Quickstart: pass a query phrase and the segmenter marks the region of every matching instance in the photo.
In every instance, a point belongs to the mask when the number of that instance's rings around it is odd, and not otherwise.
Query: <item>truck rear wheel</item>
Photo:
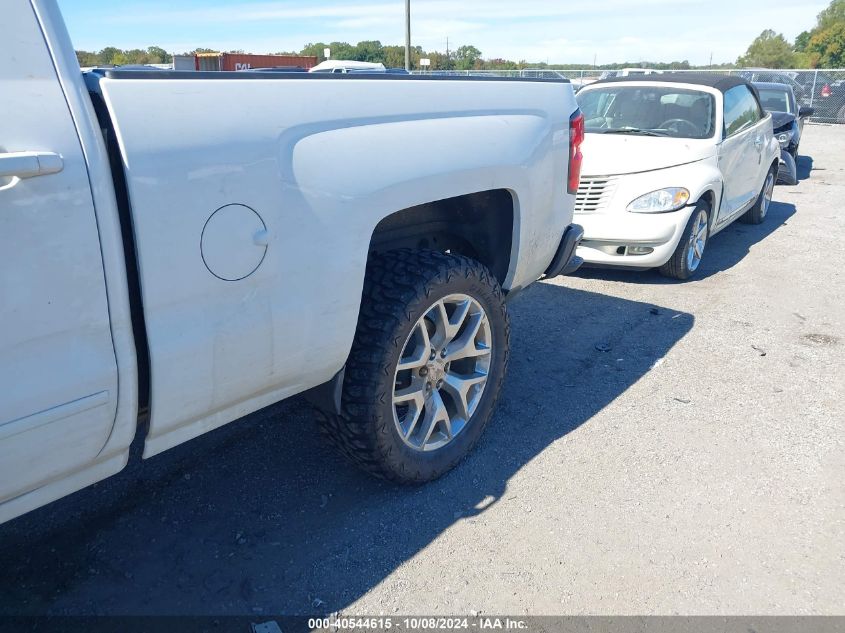
[[[321,429],[330,442],[357,465],[380,477],[403,483],[420,483],[435,479],[454,467],[475,445],[491,417],[503,383],[509,352],[509,321],[500,286],[487,269],[478,262],[462,256],[430,251],[401,250],[372,256],[367,269],[360,315],[352,349],[345,369],[340,414],[317,411]]]

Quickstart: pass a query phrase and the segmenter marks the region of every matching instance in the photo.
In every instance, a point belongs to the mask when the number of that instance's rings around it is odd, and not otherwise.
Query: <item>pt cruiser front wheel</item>
[[[405,483],[417,483],[432,480],[447,472],[473,448],[491,417],[500,392],[508,360],[509,322],[500,286],[484,266],[466,257],[431,251],[400,250],[370,257],[357,331],[345,372],[340,415],[317,411],[321,427],[331,443],[356,464],[382,478]]]
[[[676,248],[669,261],[659,268],[659,272],[666,277],[682,280],[689,279],[699,267],[703,257],[709,234],[710,205],[705,200],[700,200],[696,205]]]

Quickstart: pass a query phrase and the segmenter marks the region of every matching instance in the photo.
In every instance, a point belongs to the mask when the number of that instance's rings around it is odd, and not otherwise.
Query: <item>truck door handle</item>
[[[63,159],[59,154],[51,152],[15,152],[11,153],[0,153],[0,178],[7,177],[28,178],[61,172],[63,168]]]
[[[757,137],[754,142],[755,147],[758,151],[762,148],[763,142],[762,138],[761,137]]]

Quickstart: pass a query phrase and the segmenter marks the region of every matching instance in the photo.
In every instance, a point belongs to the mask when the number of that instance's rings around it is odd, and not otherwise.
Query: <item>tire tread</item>
[[[316,409],[316,416],[322,436],[352,463],[377,477],[400,483],[422,483],[443,474],[421,467],[408,472],[403,461],[394,457],[385,442],[378,442],[378,435],[390,432],[386,425],[393,422],[379,413],[392,394],[385,389],[385,384],[392,384],[393,358],[400,353],[404,343],[394,333],[415,321],[410,306],[430,295],[435,287],[449,284],[456,274],[469,279],[474,277],[491,291],[501,314],[487,316],[502,319],[505,327],[505,368],[508,360],[509,321],[502,290],[493,276],[481,263],[464,256],[433,251],[403,249],[370,256],[367,267],[356,333],[345,370],[340,415]],[[497,389],[491,412],[499,395]]]

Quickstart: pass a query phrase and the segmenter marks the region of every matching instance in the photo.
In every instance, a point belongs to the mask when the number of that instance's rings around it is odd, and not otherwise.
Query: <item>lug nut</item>
[[[426,382],[426,391],[429,391],[429,393],[432,389],[432,385],[429,381],[427,384]]]
[[[447,352],[445,348],[441,351],[441,357],[444,358],[447,356]]]
[[[436,357],[436,352],[433,350],[432,349],[430,356],[430,360],[432,360],[433,361]]]
[[[437,385],[437,389],[443,388],[442,387],[444,383],[445,382],[441,379],[442,380],[438,380]]]
[[[419,370],[419,375],[422,377],[424,377],[428,375],[429,371],[427,367],[424,367]]]

